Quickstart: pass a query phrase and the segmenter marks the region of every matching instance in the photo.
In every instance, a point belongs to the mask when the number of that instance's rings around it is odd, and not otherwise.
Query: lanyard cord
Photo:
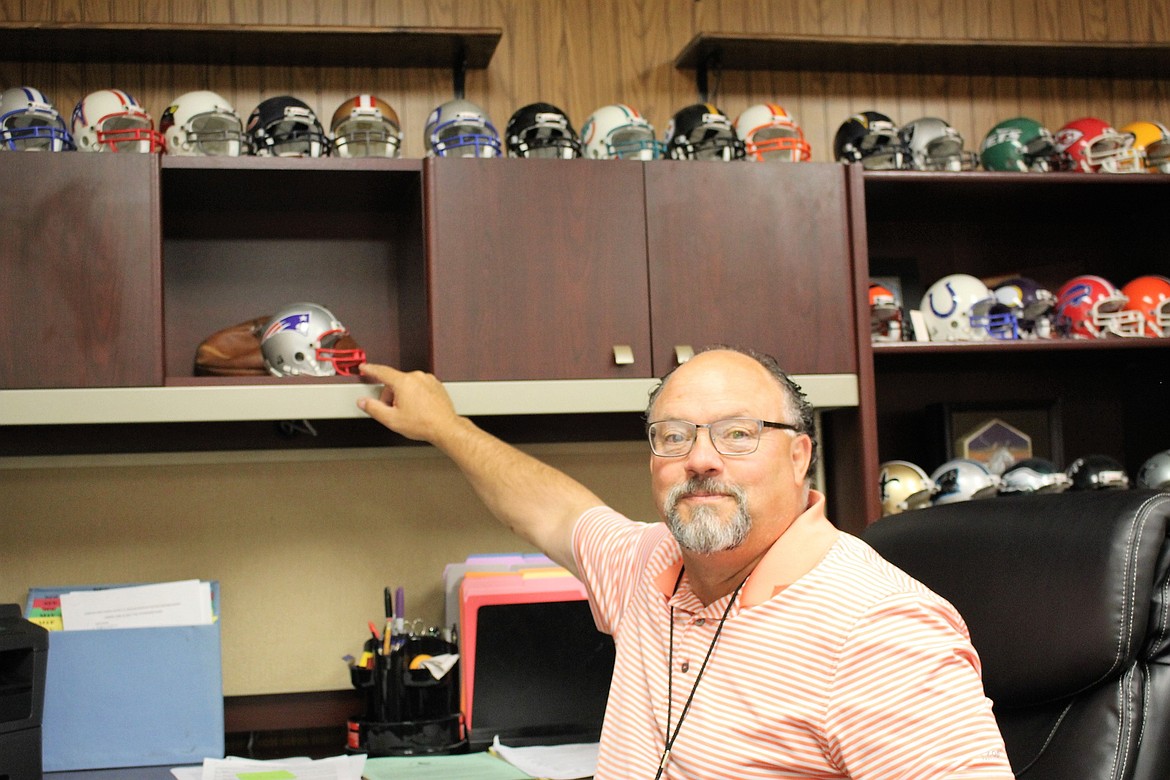
[[[746,581],[746,577],[735,589],[721,618],[681,713],[672,735],[670,731],[673,684],[672,674],[673,670],[673,639],[674,609],[672,605],[670,612],[668,668],[668,704],[664,750],[654,780],[660,780],[663,774],[671,751],[696,692],[704,671],[736,598]],[[683,573],[681,569],[674,588],[676,592]]]

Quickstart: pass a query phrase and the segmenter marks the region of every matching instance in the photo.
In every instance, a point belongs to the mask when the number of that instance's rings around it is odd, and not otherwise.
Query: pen
[[[374,641],[374,647],[377,648],[382,645],[382,640],[373,621],[368,621],[368,627]]]
[[[387,620],[391,620],[394,616],[394,610],[393,599],[391,589],[389,586],[384,586],[384,614]]]

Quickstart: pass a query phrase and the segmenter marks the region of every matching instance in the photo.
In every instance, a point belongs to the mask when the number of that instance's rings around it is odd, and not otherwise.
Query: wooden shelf
[[[61,61],[139,63],[149,62],[216,65],[482,69],[488,66],[503,32],[498,28],[431,28],[256,25],[233,27],[217,25],[158,25],[0,22],[0,60],[18,62],[57,62]]]
[[[1170,43],[997,41],[985,40],[954,40],[754,34],[716,34],[699,32],[675,58],[675,68],[702,71],[707,69],[906,73],[924,73],[979,76],[996,75],[1144,79],[1170,68]]]

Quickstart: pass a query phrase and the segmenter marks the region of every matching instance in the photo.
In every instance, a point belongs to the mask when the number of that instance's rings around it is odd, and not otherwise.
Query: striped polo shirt
[[[841,532],[813,569],[789,584],[778,574],[779,542],[758,564],[731,608],[668,759],[663,777],[678,780],[719,780],[755,778],[1012,778],[1003,743],[982,687],[979,661],[962,619],[952,605],[889,563],[856,537]],[[704,607],[682,577],[680,549],[664,524],[633,522],[605,506],[585,511],[574,526],[573,551],[599,629],[614,636],[617,653],[601,741],[597,779],[653,780],[662,756],[669,709],[672,734],[731,595]],[[824,522],[824,498],[813,490],[808,509],[793,523],[793,530]],[[671,606],[675,614],[673,683],[667,686]]]

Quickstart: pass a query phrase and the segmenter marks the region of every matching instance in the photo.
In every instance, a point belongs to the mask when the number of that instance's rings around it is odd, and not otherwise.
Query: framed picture
[[[1001,473],[1004,465],[1027,456],[1048,459],[1061,467],[1064,463],[1063,442],[1061,434],[1059,400],[1009,403],[951,403],[935,405],[932,409],[938,420],[940,442],[939,463],[952,458],[971,458],[984,463],[994,472]]]

